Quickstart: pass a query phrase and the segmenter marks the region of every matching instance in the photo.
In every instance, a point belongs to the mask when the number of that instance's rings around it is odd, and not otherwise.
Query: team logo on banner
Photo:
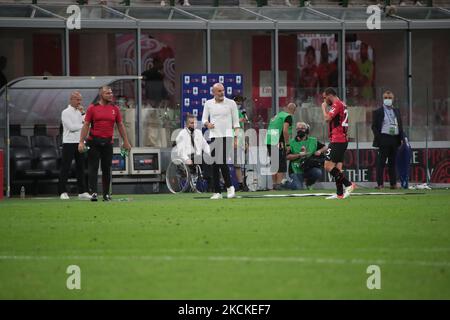
[[[232,93],[232,89],[234,88],[230,87],[227,87],[226,91],[227,89],[226,93],[227,91],[227,95],[231,95]]]
[[[240,84],[241,82],[241,76],[236,76],[236,84]]]
[[[220,83],[224,83],[224,76],[219,76],[219,81]]]
[[[185,84],[189,84],[190,82],[190,76],[185,76],[184,79]]]
[[[194,116],[198,116],[198,109],[193,109],[192,114]]]
[[[194,87],[193,90],[193,95],[198,95],[198,87]]]
[[[202,106],[204,106],[207,100],[206,98],[202,98]]]
[[[207,77],[206,76],[202,76],[202,84],[206,84],[207,82]]]
[[[213,95],[213,89],[214,88],[210,87],[210,95]]]
[[[184,101],[185,106],[190,106],[190,99],[189,98],[185,98]]]

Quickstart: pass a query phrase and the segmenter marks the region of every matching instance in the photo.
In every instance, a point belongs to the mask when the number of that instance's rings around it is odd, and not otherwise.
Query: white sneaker
[[[228,199],[235,198],[235,190],[234,186],[230,186],[232,187],[227,188],[227,197]]]
[[[87,192],[85,192],[83,193],[78,195],[78,198],[84,200],[89,200],[91,199],[91,195]]]
[[[164,7],[166,4],[164,0],[162,0],[160,4],[160,6]]]
[[[183,6],[191,6],[188,0],[185,0],[183,4]]]
[[[65,192],[61,194],[60,197],[61,200],[69,200],[70,199],[67,193]]]
[[[214,193],[212,197],[210,199],[214,200],[221,199],[223,198],[221,193]]]
[[[292,7],[292,3],[291,5],[290,0],[285,0],[285,5],[289,7]]]
[[[356,184],[354,183],[352,183],[351,186],[347,187],[344,188],[344,193],[343,198],[345,198],[349,197],[352,192],[356,189]]]
[[[347,197],[343,196],[345,195],[341,195],[333,194],[333,195],[326,198],[328,200],[341,200]]]

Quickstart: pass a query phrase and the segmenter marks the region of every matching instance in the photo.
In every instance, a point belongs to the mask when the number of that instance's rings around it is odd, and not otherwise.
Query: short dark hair
[[[99,95],[101,95],[103,91],[106,91],[112,89],[110,86],[106,85],[105,85],[99,88]]]
[[[326,88],[324,91],[325,95],[329,95],[336,96],[337,94],[334,88],[330,87]]]
[[[233,100],[236,102],[243,102],[247,99],[246,98],[240,95],[236,95]]]

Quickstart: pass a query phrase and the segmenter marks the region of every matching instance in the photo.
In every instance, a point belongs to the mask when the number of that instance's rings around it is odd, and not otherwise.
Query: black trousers
[[[388,166],[390,185],[395,187],[397,180],[396,165],[396,161],[398,145],[398,137],[384,134],[380,137],[380,145],[377,156],[377,168],[376,172],[377,178],[377,185],[381,187],[384,183],[384,170],[387,159],[388,162]]]
[[[222,138],[211,138],[211,148],[212,146],[211,156],[215,159],[212,165],[212,167],[214,190],[215,193],[221,193],[220,180],[220,172],[222,175],[225,183],[225,187],[228,188],[232,185],[230,175],[229,168],[227,164],[227,160],[233,149],[233,138],[226,137]]]
[[[90,148],[88,152],[88,177],[89,189],[90,193],[97,193],[97,180],[99,164],[99,159],[101,162],[103,195],[106,195],[110,193],[111,173],[112,160],[113,150],[113,146],[110,142],[103,145],[91,143],[89,145]]]
[[[67,192],[66,186],[70,171],[72,160],[75,159],[76,166],[77,182],[78,193],[80,194],[86,192],[86,187],[84,175],[84,154],[78,153],[78,143],[64,143],[62,147],[62,156],[60,173],[59,178],[59,182],[58,189],[60,194]]]

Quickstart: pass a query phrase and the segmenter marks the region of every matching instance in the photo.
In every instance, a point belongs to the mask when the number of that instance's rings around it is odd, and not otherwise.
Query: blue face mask
[[[391,99],[384,99],[383,102],[385,106],[390,107],[392,106],[393,102],[393,100]]]

